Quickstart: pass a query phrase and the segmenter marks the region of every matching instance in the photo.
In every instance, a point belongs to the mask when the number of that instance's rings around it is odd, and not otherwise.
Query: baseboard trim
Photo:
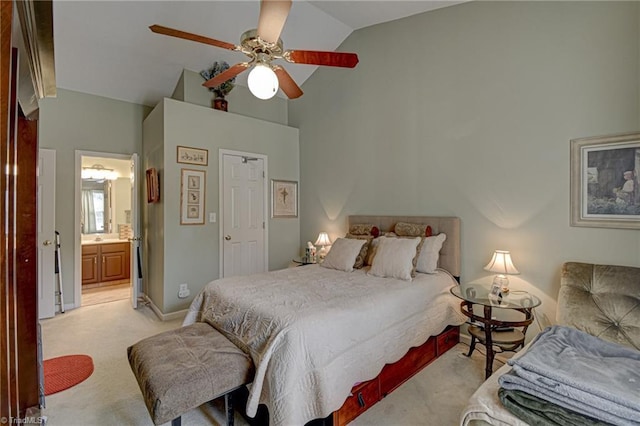
[[[156,315],[161,321],[168,321],[177,319],[184,318],[184,317],[188,311],[187,309],[177,311],[166,314],[162,313],[161,311],[146,294],[143,297],[144,300],[149,306]]]

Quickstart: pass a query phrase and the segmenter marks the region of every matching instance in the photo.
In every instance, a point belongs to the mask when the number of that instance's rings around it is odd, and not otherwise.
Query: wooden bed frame
[[[405,356],[395,363],[386,365],[375,379],[356,385],[342,407],[322,422],[326,425],[341,426],[347,424],[379,401],[459,342],[459,326],[450,326],[439,335],[430,337],[423,345],[410,349]],[[371,224],[377,226],[382,233],[392,231],[397,222],[404,222],[431,225],[433,236],[442,232],[448,235],[440,253],[438,266],[449,271],[458,281],[461,273],[460,238],[460,219],[456,217],[403,216],[349,216],[349,226],[353,224]]]
[[[424,344],[410,349],[401,359],[394,363],[385,365],[379,375],[374,379],[360,383],[352,388],[351,395],[346,400],[341,408],[326,418],[313,420],[306,426],[343,426],[350,422],[412,377],[459,342],[459,326],[448,326],[443,332],[436,336],[430,337]],[[459,281],[461,271],[460,242],[460,219],[456,217],[408,216],[367,216],[357,215],[348,217],[348,225],[355,224],[371,224],[377,226],[382,233],[392,231],[397,222],[404,222],[431,225],[433,235],[444,233],[448,236],[441,249],[438,266],[448,271]],[[269,425],[268,414],[265,406],[261,405],[256,416],[252,418],[245,417],[251,425]],[[246,394],[238,396],[241,401],[246,398]],[[241,402],[237,407],[244,406]]]

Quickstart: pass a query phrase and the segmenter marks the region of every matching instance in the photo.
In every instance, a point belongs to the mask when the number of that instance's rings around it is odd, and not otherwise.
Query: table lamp
[[[484,268],[485,270],[498,273],[494,278],[493,285],[499,285],[502,293],[506,293],[509,292],[509,282],[507,274],[519,274],[519,272],[514,265],[511,259],[510,252],[502,250],[496,250],[491,260]]]
[[[328,246],[332,244],[331,240],[326,232],[320,232],[318,237],[315,243],[316,246],[320,246],[321,248],[318,254],[318,256],[320,260],[324,260],[325,257],[327,253],[326,246]]]

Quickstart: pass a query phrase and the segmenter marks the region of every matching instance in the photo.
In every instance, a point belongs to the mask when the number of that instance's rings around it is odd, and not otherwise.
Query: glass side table
[[[300,256],[302,257],[297,257],[293,259],[292,258],[292,262],[298,266],[302,266],[307,265],[314,264],[318,263],[314,260],[311,260],[304,256]]]
[[[494,345],[506,351],[513,351],[524,345],[526,330],[533,320],[533,309],[541,304],[540,299],[526,292],[512,289],[509,293],[495,297],[490,296],[490,285],[476,284],[461,284],[450,289],[451,293],[462,300],[461,305],[461,312],[473,322],[481,323],[481,326],[471,324],[468,329],[472,339],[468,357],[474,352],[476,340],[486,347],[486,356],[485,379],[492,374],[493,361],[495,356]],[[524,320],[518,321],[509,321],[492,319],[493,308],[502,309],[508,309],[522,312],[525,316]],[[484,309],[483,316],[476,315],[473,310],[473,305],[482,305]],[[522,330],[515,329],[522,326]]]

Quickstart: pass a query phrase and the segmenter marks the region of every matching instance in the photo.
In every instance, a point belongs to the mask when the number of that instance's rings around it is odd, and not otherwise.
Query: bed
[[[438,268],[429,274],[418,273],[412,281],[371,275],[373,266],[346,272],[315,265],[291,268],[248,276],[227,278],[213,281],[195,298],[185,320],[185,324],[201,321],[209,323],[240,348],[251,355],[257,371],[248,396],[246,411],[249,416],[255,415],[259,404],[267,405],[271,425],[304,424],[313,419],[324,418],[342,407],[355,384],[376,378],[386,365],[401,360],[411,348],[419,347],[451,326],[458,326],[466,321],[459,309],[459,304],[449,291],[460,274],[460,222],[457,217],[351,216],[348,224],[372,224],[383,232],[392,230],[397,222],[428,224],[434,235],[447,234],[438,259]]]
[[[561,281],[556,317],[558,325],[585,332],[605,342],[612,342],[636,351],[640,350],[640,268],[611,265],[599,265],[587,263],[567,262],[562,266]],[[501,367],[484,382],[471,397],[460,418],[460,425],[465,426],[492,425],[501,426],[526,426],[529,424],[517,417],[504,407],[498,395],[500,386],[499,379],[513,369],[508,363]],[[528,345],[515,355],[514,359],[522,358],[536,341]],[[552,356],[545,352],[547,364],[551,366]],[[599,362],[598,368],[604,368],[604,362]]]

